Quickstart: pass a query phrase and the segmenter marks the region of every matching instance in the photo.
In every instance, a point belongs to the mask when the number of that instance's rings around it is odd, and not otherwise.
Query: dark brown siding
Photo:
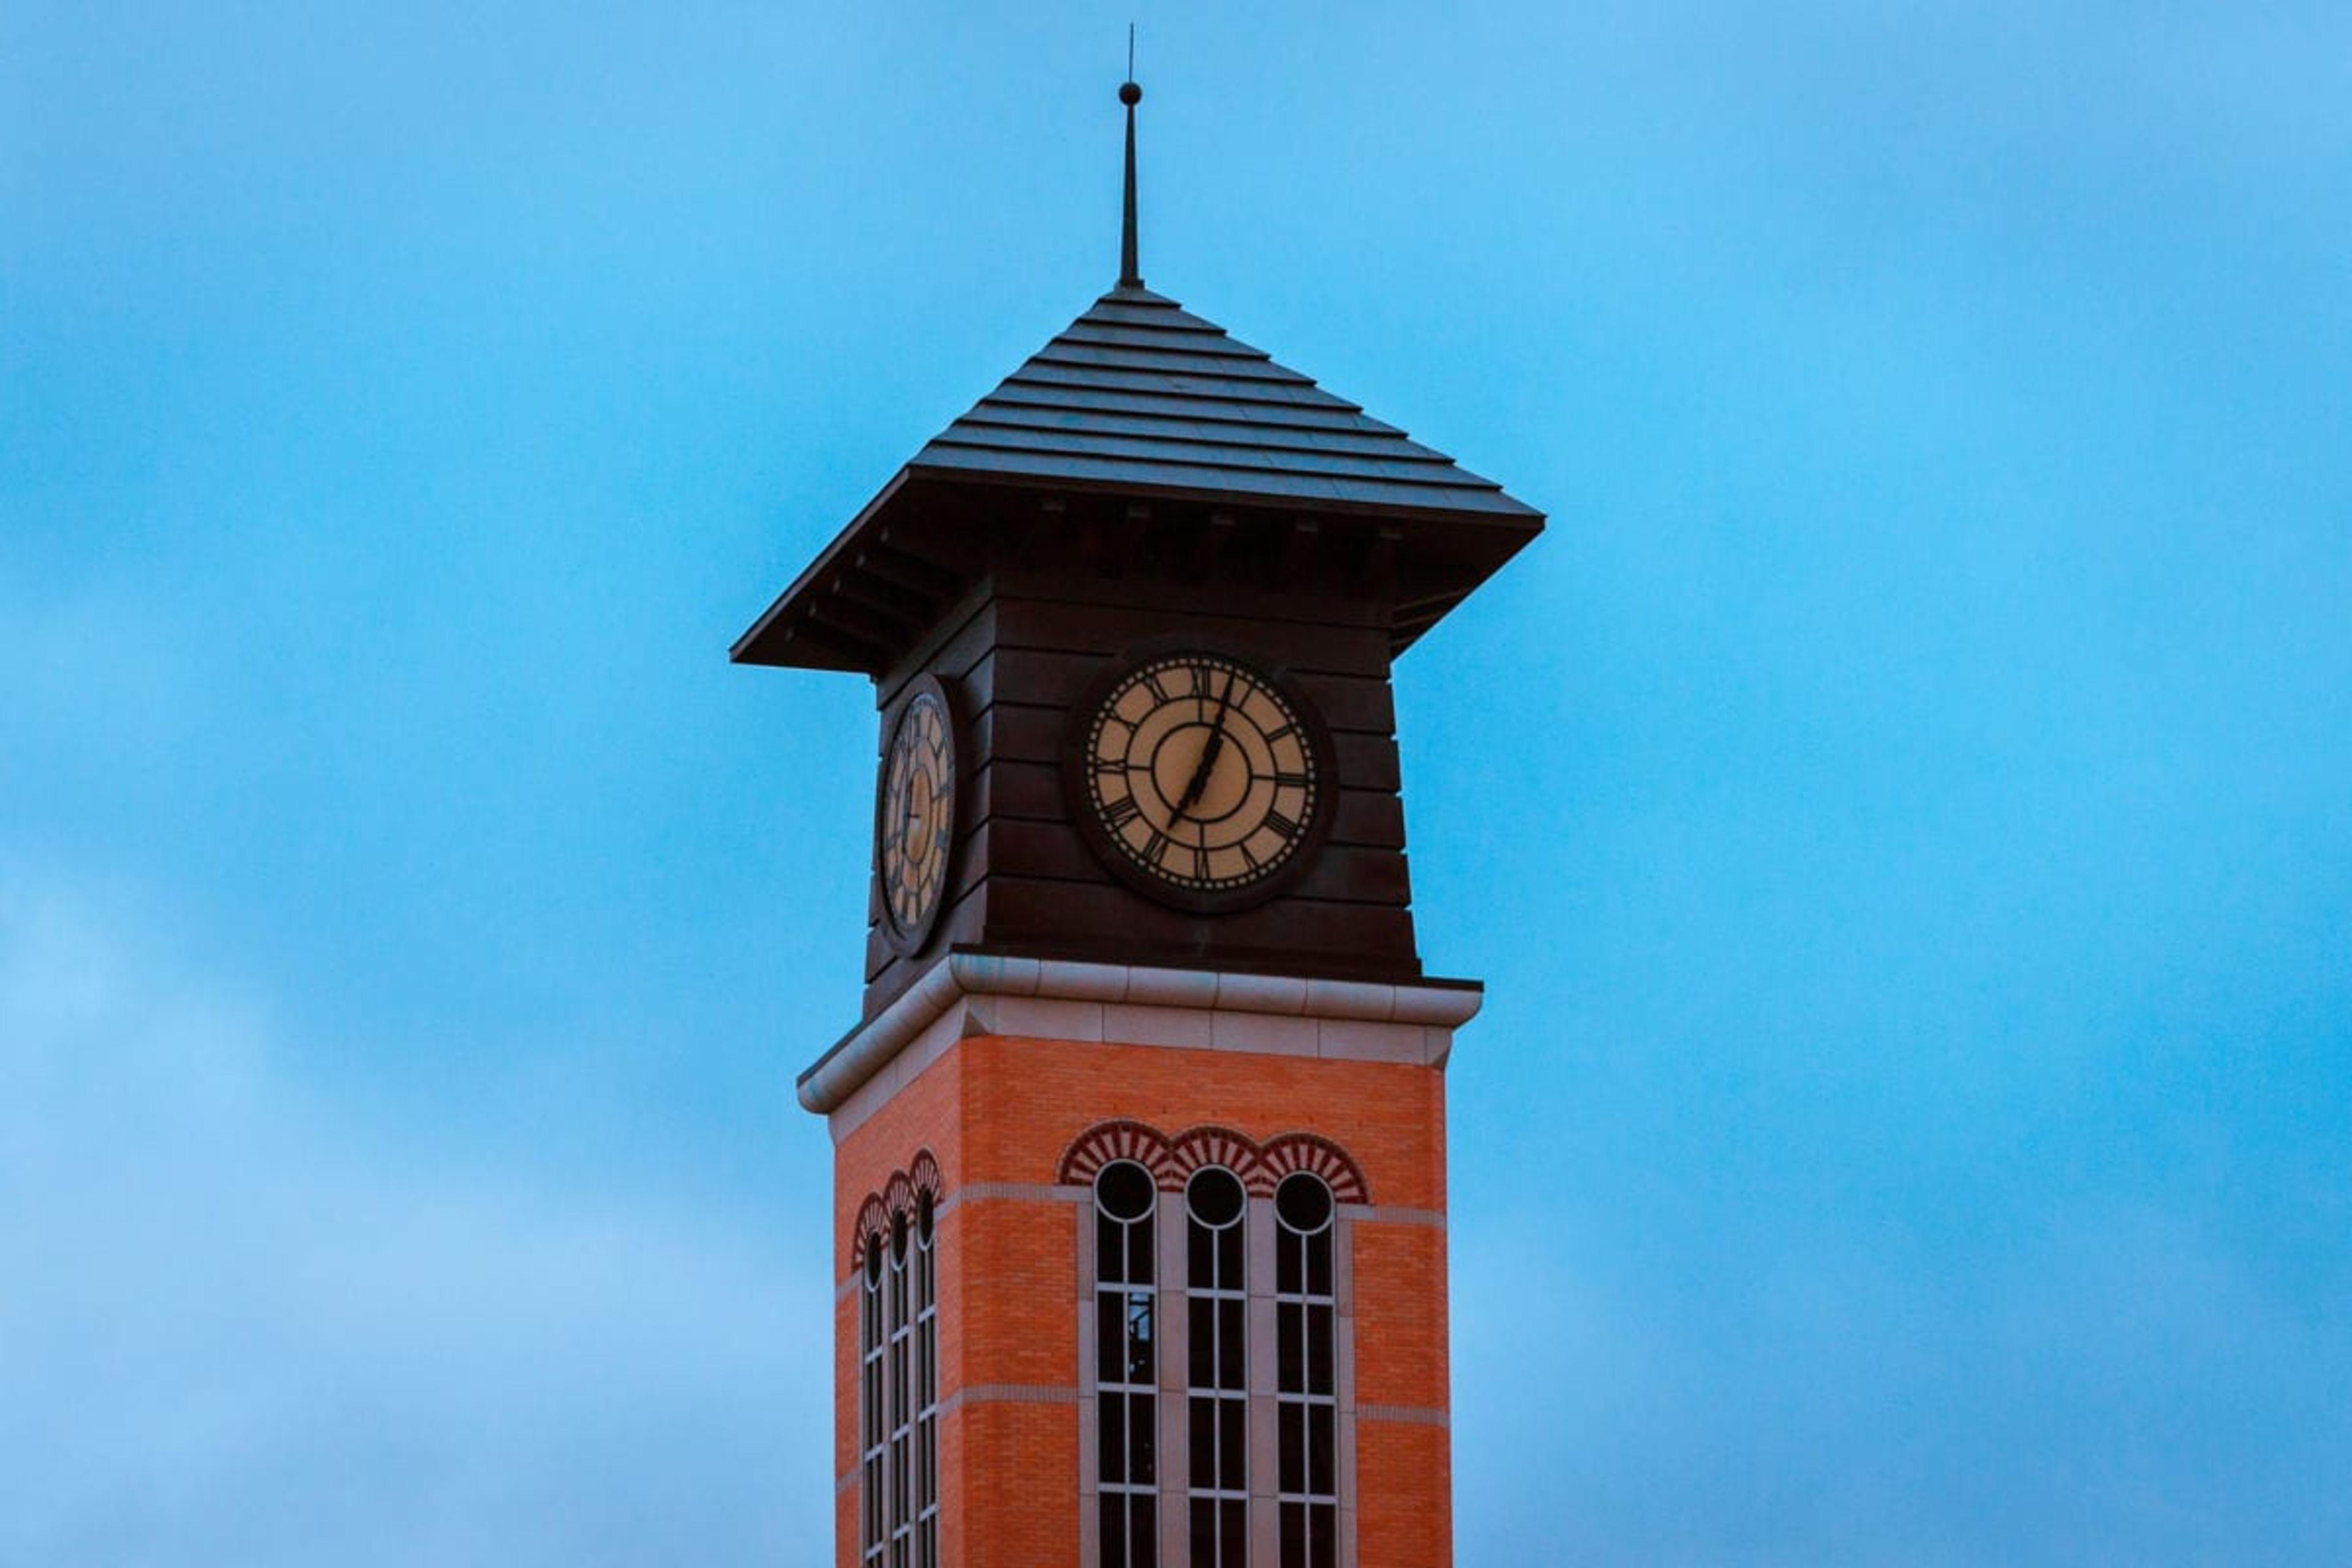
[[[953,944],[1053,956],[1395,979],[1418,977],[1399,785],[1386,606],[1359,601],[1038,574],[994,575],[947,614],[908,659],[877,682],[884,729],[906,682],[927,670],[948,683],[960,710],[964,772],[950,905],[923,951],[901,957],[885,938],[876,897],[868,945],[866,1014],[873,1016]],[[1165,906],[1126,887],[1103,868],[1071,822],[1060,768],[1074,707],[1104,672],[1140,646],[1176,637],[1229,649],[1287,676],[1328,727],[1338,779],[1328,838],[1305,872],[1277,898],[1248,909],[1211,916]]]

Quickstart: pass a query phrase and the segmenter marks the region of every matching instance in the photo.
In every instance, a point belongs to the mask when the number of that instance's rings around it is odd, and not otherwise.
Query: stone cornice
[[[1396,984],[1076,962],[950,951],[874,1018],[845,1035],[798,1077],[799,1103],[814,1113],[831,1113],[960,1004],[988,998],[1049,1005],[968,1010],[966,1032],[1066,1034],[1112,1043],[1180,1045],[1443,1065],[1453,1029],[1475,1016],[1484,997],[1476,982],[1449,981]]]

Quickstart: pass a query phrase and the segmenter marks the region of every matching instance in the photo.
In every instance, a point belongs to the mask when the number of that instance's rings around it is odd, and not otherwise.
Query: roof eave
[[[1228,489],[1015,471],[989,471],[912,461],[901,468],[731,647],[733,663],[881,675],[921,638],[919,618],[888,626],[843,591],[891,530],[894,511],[910,500],[909,489],[941,488],[1104,496],[1211,506],[1244,506],[1287,513],[1398,525],[1409,538],[1439,532],[1454,570],[1441,574],[1442,588],[1399,603],[1393,647],[1408,647],[1544,530],[1545,515],[1497,490],[1492,494],[1505,508],[1424,506],[1323,497],[1237,493]],[[957,586],[941,581],[940,600],[951,598]]]
[[[869,525],[880,517],[908,480],[912,468],[902,467],[730,647],[730,662],[780,667],[855,670],[863,667],[850,663],[822,662],[806,648],[786,649],[793,640],[792,620],[809,609],[818,584],[834,572]]]

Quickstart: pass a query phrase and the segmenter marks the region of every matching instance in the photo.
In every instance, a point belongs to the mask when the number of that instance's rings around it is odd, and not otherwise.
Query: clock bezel
[[[952,689],[936,675],[927,671],[911,679],[901,691],[884,727],[885,740],[878,760],[873,807],[874,882],[880,930],[892,950],[901,957],[916,955],[929,942],[952,896],[962,835],[961,818],[966,795],[965,757],[961,733],[961,720]],[[890,763],[908,718],[927,694],[939,702],[945,722],[949,799],[946,848],[939,894],[927,910],[912,925],[901,927],[889,896],[888,848],[885,830]]]
[[[1255,908],[1288,892],[1315,863],[1329,834],[1340,785],[1330,732],[1321,712],[1287,669],[1226,640],[1180,632],[1129,644],[1106,661],[1104,668],[1087,682],[1073,705],[1062,748],[1063,787],[1071,819],[1095,858],[1122,885],[1160,903],[1197,914],[1222,915]],[[1146,665],[1192,654],[1237,665],[1276,695],[1297,717],[1303,742],[1317,767],[1318,782],[1307,816],[1285,863],[1262,879],[1231,889],[1193,889],[1161,878],[1129,857],[1100,818],[1088,784],[1090,737],[1096,715],[1115,691]]]

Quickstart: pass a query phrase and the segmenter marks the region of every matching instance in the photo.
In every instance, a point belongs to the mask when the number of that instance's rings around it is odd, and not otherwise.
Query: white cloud
[[[66,1568],[151,1564],[807,1563],[829,1562],[829,1321],[821,1273],[798,1267],[767,1238],[667,1202],[585,1196],[505,1160],[495,1173],[408,1144],[304,1087],[277,1065],[267,1007],[176,966],[157,944],[122,938],[87,900],[0,875],[0,1562]]]

